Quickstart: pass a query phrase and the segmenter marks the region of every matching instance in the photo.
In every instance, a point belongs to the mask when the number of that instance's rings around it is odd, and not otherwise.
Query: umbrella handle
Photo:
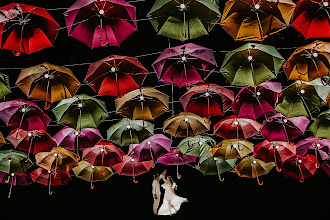
[[[20,56],[21,52],[22,51],[12,51],[12,53],[16,56]]]
[[[49,177],[48,190],[48,194],[51,195],[53,194],[53,190],[52,192],[50,188],[51,188],[51,173],[49,173]]]
[[[258,177],[257,179],[258,183],[258,185],[263,185],[263,181],[260,181]]]
[[[46,102],[45,101],[44,110],[48,110],[50,107],[50,103]]]
[[[91,181],[90,189],[93,190],[94,188],[94,186],[92,182]]]
[[[11,183],[10,186],[8,197],[8,200],[11,196],[11,195],[13,183]]]
[[[180,175],[178,169],[178,164],[177,166],[177,178],[180,179],[181,179],[182,176]]]
[[[8,177],[5,181],[5,183],[9,183],[10,179],[10,175],[8,175]]]
[[[108,45],[108,39],[107,41],[103,43],[102,40],[100,43],[102,47],[106,47],[104,46]]]
[[[224,178],[219,175],[220,176],[218,176],[220,181],[224,181]]]
[[[133,181],[134,183],[138,183],[138,182],[133,175]]]

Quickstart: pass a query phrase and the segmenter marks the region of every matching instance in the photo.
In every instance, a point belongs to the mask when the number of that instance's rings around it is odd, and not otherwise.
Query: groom
[[[153,206],[153,212],[156,216],[160,200],[160,194],[161,196],[159,181],[165,175],[167,171],[165,169],[160,175],[156,174],[155,176],[154,174],[154,179],[152,183],[152,192],[154,201]]]

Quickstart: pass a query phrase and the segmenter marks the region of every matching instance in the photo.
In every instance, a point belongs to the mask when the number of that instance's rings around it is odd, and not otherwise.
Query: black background
[[[47,187],[36,183],[29,186],[20,186],[13,188],[12,199],[7,199],[9,185],[0,184],[0,196],[2,217],[11,216],[16,219],[31,216],[35,218],[72,218],[125,219],[134,218],[148,219],[167,218],[153,216],[151,187],[152,175],[166,169],[176,182],[178,186],[177,194],[184,197],[188,198],[189,202],[182,205],[177,215],[171,217],[180,219],[201,218],[219,219],[227,217],[238,218],[296,218],[302,215],[318,218],[327,212],[329,197],[329,179],[323,170],[319,169],[315,175],[305,179],[304,183],[294,180],[286,179],[274,169],[267,175],[260,177],[264,182],[263,186],[258,185],[256,179],[239,178],[235,173],[228,172],[222,175],[226,181],[220,182],[217,176],[205,176],[192,167],[186,165],[178,167],[182,176],[181,180],[176,179],[176,167],[167,167],[158,163],[154,168],[144,174],[137,177],[138,183],[134,184],[131,177],[115,175],[106,182],[96,183],[93,190],[89,190],[89,183],[73,177],[66,185],[51,187],[54,191],[53,195],[49,196]],[[21,68],[33,66],[46,61],[58,65],[68,65],[94,62],[112,54],[138,56],[143,65],[152,72],[151,64],[165,48],[182,44],[181,42],[157,35],[149,21],[142,20],[138,22],[138,31],[134,33],[122,43],[120,47],[96,48],[92,50],[87,46],[68,36],[66,29],[60,30],[54,46],[29,55],[23,54],[17,58],[9,51],[3,49],[0,53],[0,68],[6,68],[1,71],[10,76],[11,85],[14,85]],[[213,49],[220,67],[226,51],[233,50],[247,42],[236,42],[217,24],[209,35],[186,41],[195,43]],[[286,60],[296,47],[312,42],[314,40],[306,40],[291,27],[267,38],[263,43],[275,46]],[[32,0],[19,2],[50,9],[70,7],[76,0]],[[145,19],[154,1],[131,2],[137,9],[137,19]],[[87,72],[88,65],[74,65],[69,67],[82,83]],[[225,86],[229,85],[221,74],[214,72],[206,81]],[[47,114],[53,119],[47,130],[52,136],[63,127],[57,125],[52,112],[48,109]],[[63,14],[65,10],[48,10],[61,27],[65,26]],[[143,86],[156,86],[161,85],[154,73],[150,73],[147,77]],[[16,87],[12,89],[13,93],[7,96],[6,100],[21,98],[26,99],[25,95]],[[161,128],[164,120],[172,115],[169,111],[154,120],[156,128]],[[109,111],[114,111],[114,97],[103,96],[98,98],[105,100]],[[114,122],[102,122],[99,128],[105,138],[107,130]],[[85,93],[91,95],[96,95],[87,85],[82,85],[76,94]],[[283,86],[290,84],[282,70],[277,79]],[[174,97],[176,101],[187,89],[174,87]],[[157,88],[170,96],[171,92],[171,85]],[[1,130],[5,136],[13,129],[6,127],[1,121]],[[175,103],[176,114],[183,110],[180,103]],[[121,117],[117,115],[110,114],[108,120]],[[177,145],[182,138],[174,139],[173,147]],[[223,117],[216,117],[211,119],[213,124]],[[36,101],[39,107],[43,108],[44,101]],[[220,0],[220,11],[223,11],[224,1]],[[0,1],[1,6],[12,2],[10,1]],[[263,139],[250,139],[256,144]],[[154,55],[140,56],[157,52],[159,53]],[[214,137],[218,142],[222,139],[218,137]],[[225,116],[233,114],[230,110]],[[310,136],[311,132],[307,131],[306,136]],[[11,148],[9,144],[2,148]],[[123,147],[123,151],[127,152],[127,147]],[[239,90],[233,89],[236,94]],[[57,104],[53,103],[50,109]],[[296,142],[304,137],[299,137]],[[35,166],[28,171],[34,170]],[[158,129],[156,133],[162,132]]]

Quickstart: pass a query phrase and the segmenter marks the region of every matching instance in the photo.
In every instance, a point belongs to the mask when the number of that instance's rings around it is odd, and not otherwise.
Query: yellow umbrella
[[[225,160],[238,158],[242,158],[246,155],[252,152],[253,152],[253,143],[250,142],[245,140],[235,139],[225,139],[216,145],[211,149],[211,153],[213,157],[223,159]]]

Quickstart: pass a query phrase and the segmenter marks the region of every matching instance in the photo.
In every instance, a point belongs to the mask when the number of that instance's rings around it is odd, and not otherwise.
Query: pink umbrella
[[[158,158],[157,162],[167,165],[176,165],[177,167],[177,178],[180,179],[181,177],[181,176],[178,171],[178,165],[182,165],[193,162],[195,161],[197,157],[188,155],[184,155],[180,150],[176,149],[172,149],[167,153],[162,156],[163,157]]]
[[[0,104],[0,118],[7,126],[16,127],[26,130],[30,131],[31,130],[45,129],[50,121],[50,117],[45,114],[35,103],[19,99],[14,100],[2,102]]]
[[[272,116],[265,120],[264,121],[261,127],[260,132],[267,140],[272,141],[289,141],[304,134],[307,127],[310,121],[307,117],[303,116],[287,118],[281,114],[279,113],[278,113],[273,116]]]
[[[330,158],[330,140],[328,139],[326,139],[316,138],[312,136],[307,138],[306,138],[298,142],[296,146],[297,146],[297,154],[300,156],[304,156],[308,153],[309,149],[310,151],[314,151],[316,156],[319,155],[320,155],[321,159],[324,160],[329,160]]]
[[[139,161],[142,161],[151,160],[155,161],[160,157],[169,151],[171,147],[172,141],[164,135],[162,134],[154,134],[154,135],[146,139],[142,142],[139,144],[130,144],[129,147],[129,155],[133,158]]]
[[[282,89],[281,83],[275,82],[271,82],[267,81],[262,83],[256,87],[247,86],[241,89],[235,98],[231,106],[235,113],[239,117],[246,118],[250,118],[255,120],[263,116],[264,116],[268,113],[274,112],[274,107],[277,101],[278,93],[280,93]]]
[[[118,46],[130,35],[137,29],[136,16],[136,10],[134,6],[122,0],[77,0],[64,14],[69,35],[84,43],[90,47],[93,48],[105,46]]]
[[[0,172],[0,181],[1,183],[10,184],[9,195],[8,193],[8,198],[10,198],[12,190],[12,186],[23,185],[28,185],[33,182],[29,175],[23,172],[10,173],[10,174],[4,172]]]
[[[165,49],[152,65],[153,69],[154,69],[159,80],[163,82],[167,82],[179,86],[179,87],[188,86],[192,83],[200,82],[206,79],[209,75],[217,66],[217,64],[214,55],[213,50],[192,43],[188,43],[183,45]]]

